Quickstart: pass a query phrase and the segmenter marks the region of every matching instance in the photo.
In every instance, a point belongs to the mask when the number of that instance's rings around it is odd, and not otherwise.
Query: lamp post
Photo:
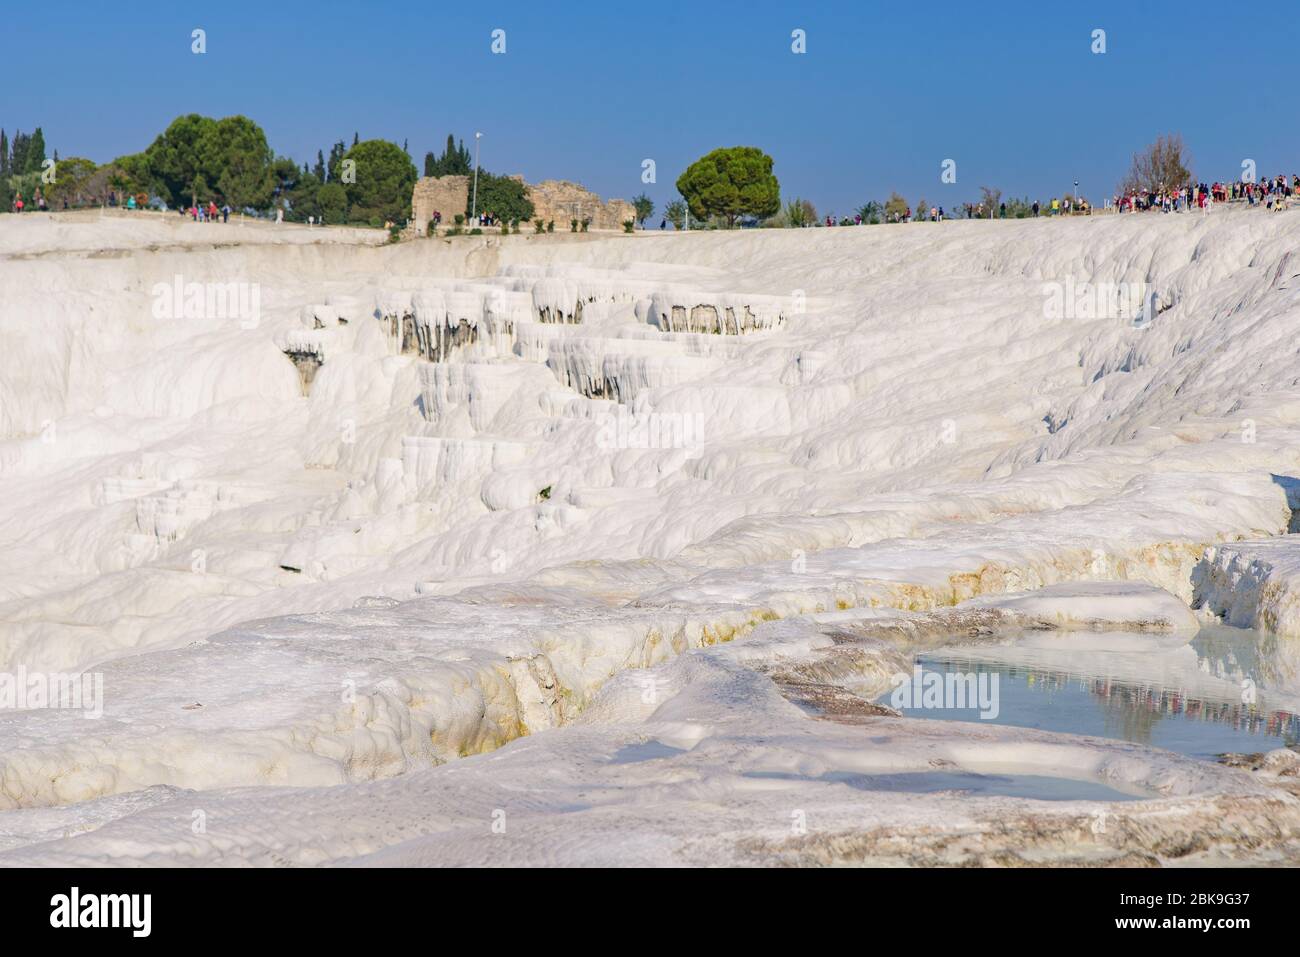
[[[476,218],[477,183],[479,167],[479,142],[483,134],[475,131],[475,165],[471,219],[472,223]]]

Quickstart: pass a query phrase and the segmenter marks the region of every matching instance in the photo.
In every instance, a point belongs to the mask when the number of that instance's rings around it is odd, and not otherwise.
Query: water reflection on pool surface
[[[1257,752],[1300,743],[1300,643],[1272,635],[1221,626],[1205,627],[1190,643],[1171,647],[1164,641],[1136,635],[1130,648],[1111,640],[1093,642],[1091,634],[1065,633],[1002,644],[951,648],[917,659],[923,674],[982,676],[985,688],[996,675],[997,708],[983,710],[996,716],[982,720],[979,708],[953,706],[961,700],[949,698],[939,707],[915,707],[909,699],[900,710],[908,716],[946,720],[980,721],[1102,737],[1144,744],[1210,760],[1227,752]],[[876,699],[890,706],[892,691]]]

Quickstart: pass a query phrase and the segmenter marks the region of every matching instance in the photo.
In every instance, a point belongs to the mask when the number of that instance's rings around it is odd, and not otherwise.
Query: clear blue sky
[[[1202,179],[1233,177],[1245,157],[1256,159],[1261,175],[1300,170],[1300,138],[1294,116],[1297,8],[1291,5],[1235,6],[1198,0],[1125,2],[777,2],[773,0],[666,0],[547,3],[345,2],[73,2],[49,18],[33,7],[6,13],[0,124],[10,132],[42,125],[48,148],[101,161],[143,149],[179,113],[246,114],[262,125],[275,152],[306,161],[341,137],[407,139],[416,164],[452,130],[471,146],[474,129],[484,130],[482,165],[492,171],[577,180],[605,195],[631,196],[641,190],[641,160],[655,159],[659,181],[645,190],[660,204],[675,195],[674,180],[688,162],[718,145],[756,144],[772,154],[785,197],[806,196],[823,212],[843,213],[892,191],[950,206],[977,197],[981,184],[1042,199],[1070,189],[1075,178],[1094,200],[1111,193],[1132,152],[1162,132],[1182,131]],[[207,30],[207,53],[191,54],[191,30]],[[957,184],[940,184],[941,162],[957,161]],[[791,30],[806,30],[807,53],[791,53]],[[491,53],[491,31],[506,30],[506,54]],[[1107,53],[1090,52],[1095,28],[1106,29]]]

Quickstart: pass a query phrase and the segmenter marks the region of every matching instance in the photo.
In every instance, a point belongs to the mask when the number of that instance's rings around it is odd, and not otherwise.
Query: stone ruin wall
[[[427,226],[435,211],[441,212],[443,226],[453,226],[455,214],[463,214],[468,205],[471,177],[460,175],[439,177],[423,177],[417,180],[413,190],[412,203],[412,221],[417,235],[422,236],[427,234]]]
[[[547,180],[527,187],[529,196],[535,207],[534,217],[555,222],[557,231],[568,231],[571,219],[591,218],[591,229],[622,230],[624,220],[633,219],[635,215],[633,204],[617,198],[603,203],[599,196],[578,184],[556,180]]]
[[[571,219],[591,218],[590,229],[622,230],[624,221],[635,217],[632,203],[619,199],[602,201],[598,195],[576,183],[548,179],[537,184],[524,184],[535,208],[534,217],[547,221],[554,221],[556,232],[568,232]],[[423,177],[417,180],[412,195],[412,220],[407,235],[424,236],[435,211],[441,211],[443,228],[454,225],[455,214],[466,212],[472,187],[472,176]]]

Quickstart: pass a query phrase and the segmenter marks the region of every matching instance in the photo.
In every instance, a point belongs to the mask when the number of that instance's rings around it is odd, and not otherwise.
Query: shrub
[[[622,225],[625,233],[633,233],[634,230],[635,220],[625,220]]]
[[[553,220],[547,222],[546,229],[548,233],[553,233],[555,224]]]
[[[457,227],[462,226],[465,222],[466,218],[464,214],[458,214],[460,213],[454,215],[454,222]]]
[[[539,234],[543,232],[545,225],[543,220],[539,218],[533,220],[533,222],[535,233]]]
[[[477,227],[470,229],[468,234],[472,236],[477,235],[482,235],[482,229]]]
[[[590,218],[584,218],[581,222],[581,232],[587,232],[591,221]]]
[[[632,200],[634,208],[636,221],[644,227],[645,221],[653,214],[655,207],[653,201],[643,192]]]
[[[887,222],[900,222],[904,216],[907,208],[906,201],[896,192],[892,192],[884,207]]]
[[[571,232],[578,232],[578,220],[575,218],[570,220],[570,224]]]
[[[342,186],[336,183],[328,183],[320,187],[316,192],[315,203],[318,213],[317,217],[319,221],[333,225],[341,224],[347,221],[348,215],[348,205],[346,193]]]
[[[815,225],[818,221],[817,212],[811,201],[797,197],[787,203],[784,212],[786,224],[792,228],[800,228]]]
[[[880,224],[883,211],[883,206],[879,202],[872,200],[860,207],[855,211],[861,218],[863,224]]]

